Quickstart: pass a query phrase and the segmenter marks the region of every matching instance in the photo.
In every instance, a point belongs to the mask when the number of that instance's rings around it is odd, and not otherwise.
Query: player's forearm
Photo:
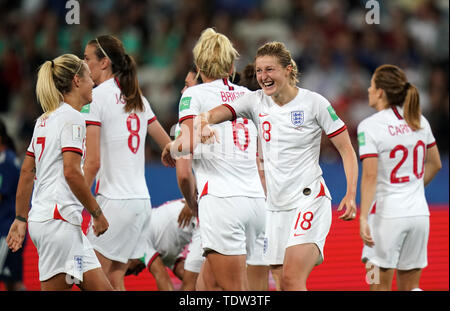
[[[83,169],[85,181],[89,188],[91,187],[100,168],[100,162],[98,159],[97,161],[91,160],[87,160],[84,164]]]
[[[438,172],[442,167],[442,164],[440,158],[439,152],[436,146],[435,146],[427,150],[427,156],[424,166],[425,164],[424,171],[424,184],[425,186],[429,184],[433,179]]]
[[[16,194],[16,216],[22,217],[26,219],[28,218],[29,207],[33,189],[34,181],[35,176],[34,169],[29,171],[24,171],[22,167]]]
[[[154,120],[148,127],[148,132],[149,134],[158,145],[162,151],[164,148],[171,140],[168,134],[157,120]]]
[[[360,221],[367,221],[369,211],[373,201],[374,201],[376,191],[377,175],[376,171],[368,171],[363,169],[361,180],[361,193],[360,216]],[[366,161],[368,160],[363,160]]]
[[[207,112],[203,113],[200,114],[201,119],[205,121],[210,124],[216,124],[221,123],[225,121],[231,120],[233,117],[233,115],[229,108],[226,107],[222,105],[219,106]]]
[[[92,195],[88,186],[81,172],[81,170],[74,167],[64,167],[64,175],[68,185],[71,190],[75,196],[86,209],[89,213],[95,217],[101,213],[101,209],[99,208],[98,204],[95,199]]]
[[[192,174],[187,176],[183,175],[182,176],[178,175],[178,178],[177,178],[180,191],[185,199],[188,205],[191,210],[195,210],[197,205],[197,195],[195,179],[193,175]]]
[[[358,173],[358,165],[356,155],[353,148],[349,142],[345,147],[339,149],[342,158],[347,184],[347,194],[349,195],[356,196],[357,187]]]

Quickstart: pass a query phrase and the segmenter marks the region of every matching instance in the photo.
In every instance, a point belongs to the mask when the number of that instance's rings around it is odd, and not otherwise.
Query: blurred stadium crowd
[[[139,66],[139,78],[141,87],[161,123],[169,133],[172,125],[177,122],[180,91],[184,85],[184,78],[192,62],[192,49],[202,30],[210,26],[229,37],[241,55],[236,67],[238,72],[252,60],[258,47],[266,41],[277,40],[285,43],[297,62],[300,72],[300,86],[317,92],[325,96],[348,126],[356,148],[356,125],[364,118],[374,112],[367,106],[367,90],[373,70],[382,63],[396,64],[404,69],[411,82],[419,88],[423,113],[431,123],[441,153],[448,154],[449,94],[448,88],[449,56],[449,0],[380,0],[380,24],[367,24],[365,18],[367,11],[364,0],[337,1],[333,0],[157,0],[80,0],[80,24],[67,25],[65,18],[68,10],[63,0],[0,0],[0,114],[18,143],[19,155],[23,155],[31,137],[35,120],[41,113],[35,94],[35,85],[38,65],[63,53],[73,53],[83,58],[85,43],[101,34],[113,34],[122,40],[128,53],[134,56]],[[330,144],[325,142],[323,146],[322,160],[333,161],[337,156]],[[156,150],[147,159],[158,160]],[[148,144],[149,151],[156,148]]]

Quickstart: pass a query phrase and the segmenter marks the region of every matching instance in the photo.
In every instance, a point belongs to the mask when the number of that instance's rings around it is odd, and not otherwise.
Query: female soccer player
[[[179,114],[182,133],[178,139],[187,143],[182,145],[193,154],[193,167],[200,196],[198,204],[201,239],[206,258],[199,279],[209,289],[216,285],[225,290],[248,290],[248,285],[246,261],[251,265],[262,265],[262,239],[264,232],[264,194],[259,177],[256,162],[256,128],[250,120],[242,119],[222,124],[217,127],[223,136],[221,142],[211,146],[202,146],[194,151],[193,145],[186,146],[194,140],[193,123],[194,117],[223,103],[231,102],[246,93],[248,89],[232,84],[228,78],[233,71],[234,61],[238,54],[227,37],[209,28],[203,31],[193,50],[194,61],[204,83],[185,89],[180,101]],[[261,254],[257,253],[260,248]]]
[[[21,169],[16,198],[16,218],[11,226],[7,239],[8,246],[15,252],[22,246],[28,221],[30,236],[37,249],[39,257],[39,276],[42,290],[61,290],[70,289],[73,284],[80,282],[80,288],[87,290],[112,290],[111,286],[103,271],[91,245],[82,232],[81,227],[83,206],[91,213],[93,221],[93,230],[95,237],[103,234],[108,228],[108,222],[85,182],[81,168],[81,162],[84,151],[85,123],[80,111],[83,106],[91,101],[93,83],[88,66],[75,55],[65,54],[51,61],[46,61],[39,70],[36,89],[37,97],[45,113],[36,121],[32,140],[29,146]],[[31,210],[28,214],[30,198],[33,193]]]
[[[282,269],[281,289],[286,290],[306,290],[306,280],[314,266],[324,261],[323,248],[331,223],[331,197],[323,179],[319,161],[321,134],[323,129],[338,150],[343,161],[347,184],[347,191],[338,208],[339,211],[345,206],[346,210],[340,219],[349,220],[356,218],[355,200],[358,168],[355,153],[351,145],[345,124],[339,119],[329,102],[319,94],[297,87],[297,67],[289,52],[281,42],[270,42],[259,48],[255,58],[256,77],[261,89],[246,95],[232,103],[226,103],[200,116],[197,124],[203,140],[208,139],[213,140],[217,137],[215,131],[207,124],[215,124],[240,117],[247,118],[257,124],[262,145],[267,193],[267,212],[266,219],[265,258],[274,269]]]
[[[84,107],[87,128],[86,157],[84,171],[88,185],[91,185],[96,175],[96,186],[97,200],[110,223],[110,230],[103,236],[96,238],[89,229],[87,234],[113,287],[119,290],[126,290],[123,283],[128,260],[134,256],[143,225],[149,222],[151,209],[150,198],[144,174],[145,170],[145,143],[147,131],[161,148],[171,140],[157,120],[146,98],[142,96],[138,83],[135,62],[125,51],[120,40],[107,34],[90,41],[85,48],[85,59],[91,70],[94,82],[97,86],[93,91],[93,99],[91,104]]]
[[[362,261],[368,261],[380,269],[380,284],[371,284],[371,290],[390,290],[395,269],[397,269],[397,284],[399,290],[410,290],[419,288],[419,282],[422,269],[427,266],[427,248],[429,229],[429,211],[424,192],[424,188],[434,177],[441,167],[439,152],[428,122],[421,114],[417,88],[408,81],[406,75],[399,67],[392,65],[383,65],[375,70],[368,89],[369,105],[378,112],[362,121],[358,127],[358,137],[360,158],[362,163],[360,233],[364,243]],[[372,213],[368,221],[369,212]]]

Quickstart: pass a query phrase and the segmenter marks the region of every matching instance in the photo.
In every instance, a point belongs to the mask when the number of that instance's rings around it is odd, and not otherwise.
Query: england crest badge
[[[302,125],[304,122],[304,111],[291,111],[291,121],[293,125],[297,127]]]

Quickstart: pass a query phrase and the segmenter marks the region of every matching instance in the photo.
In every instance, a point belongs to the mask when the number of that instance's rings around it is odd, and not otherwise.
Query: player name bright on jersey
[[[221,91],[221,96],[222,102],[226,103],[227,102],[232,102],[234,101],[245,94],[245,92],[241,91],[242,92],[237,92]]]

